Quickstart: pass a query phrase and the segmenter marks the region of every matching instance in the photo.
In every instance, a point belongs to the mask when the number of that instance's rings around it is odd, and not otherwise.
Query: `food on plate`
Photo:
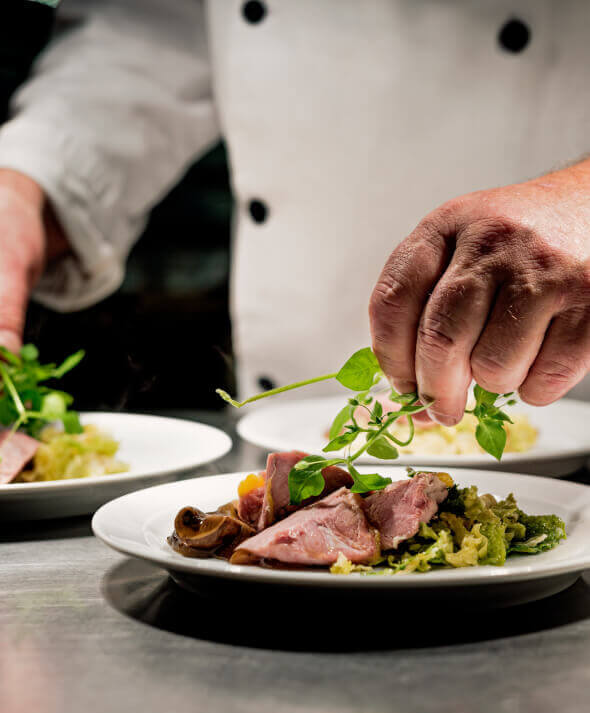
[[[406,572],[425,572],[435,568],[453,568],[483,565],[503,566],[509,556],[541,553],[556,546],[566,535],[564,522],[557,515],[529,515],[522,512],[512,494],[500,501],[490,494],[479,495],[476,487],[458,488],[448,473],[408,471],[408,479],[389,483],[381,489],[354,492],[357,481],[350,476],[348,480],[328,467],[319,473],[326,472],[323,488],[318,495],[296,501],[287,497],[292,490],[290,480],[297,476],[297,465],[314,458],[299,451],[269,454],[265,471],[247,476],[238,487],[238,499],[224,506],[214,513],[205,513],[193,507],[183,508],[175,518],[174,531],[167,541],[179,553],[186,556],[213,556],[229,559],[230,563],[271,567],[329,567],[333,574],[359,573],[390,575]],[[270,515],[265,512],[265,500],[272,505]]]
[[[450,427],[444,427],[431,421],[414,421],[415,432],[413,440],[406,446],[397,445],[397,450],[403,454],[432,454],[436,455],[459,454],[464,455],[469,454],[482,453],[483,449],[475,439],[475,434],[478,423],[477,418],[471,413],[466,413],[458,425]],[[506,442],[504,452],[520,453],[528,451],[535,445],[538,434],[537,430],[530,422],[526,414],[511,414],[511,422],[505,422]],[[402,416],[389,427],[389,432],[400,442],[406,441],[409,431],[407,418]],[[374,401],[380,401],[385,414],[399,410],[400,404],[390,400],[387,393],[374,393]],[[371,411],[361,404],[354,409],[354,418],[359,426],[366,428],[371,418]],[[348,421],[343,427],[339,435],[345,433],[344,426],[351,425],[353,421]],[[362,434],[358,434],[358,444],[362,444]],[[328,430],[325,435],[329,435]]]
[[[84,356],[83,350],[70,355],[60,365],[40,363],[38,350],[33,344],[26,344],[16,354],[0,346],[0,426],[5,427],[0,429],[0,484],[16,482],[34,482],[102,475],[129,470],[127,465],[115,459],[119,444],[108,435],[89,425],[83,428],[80,423],[78,413],[70,408],[74,397],[50,385],[76,366]]]
[[[35,455],[40,444],[37,440],[23,433],[5,430],[0,433],[0,484],[5,484],[13,481],[21,472],[27,463],[29,463]]]
[[[373,351],[368,347],[359,350],[352,355],[338,372],[275,388],[255,395],[242,401],[237,401],[220,389],[216,390],[217,394],[228,403],[237,408],[264,398],[329,379],[335,379],[346,388],[357,392],[337,414],[329,430],[329,443],[322,449],[326,452],[346,450],[346,456],[326,465],[345,463],[350,467],[363,452],[386,461],[399,457],[399,448],[408,448],[413,441],[416,430],[413,417],[429,408],[433,403],[421,403],[416,392],[399,394],[391,388],[385,401],[373,393],[372,389],[384,381],[384,375]],[[506,426],[513,421],[504,410],[504,406],[511,406],[516,403],[512,393],[500,394],[489,392],[476,384],[473,391],[474,407],[464,410],[474,424],[472,434],[483,451],[500,460],[507,443]],[[404,427],[401,434],[398,425],[403,423]],[[321,486],[316,476],[316,489]],[[349,469],[351,476],[355,479],[355,472]],[[360,414],[364,415],[361,421],[356,417]]]
[[[80,478],[113,474],[128,471],[130,466],[115,458],[120,444],[110,436],[91,425],[84,426],[82,433],[67,433],[49,424],[40,432],[32,462],[32,468],[22,469],[14,482],[34,482]],[[1,446],[0,454],[4,455]]]
[[[399,394],[392,389],[384,397],[371,391],[383,380],[383,373],[371,348],[356,351],[338,372],[273,389],[238,402],[221,390],[216,391],[225,401],[238,408],[269,396],[332,378],[356,393],[334,417],[322,455],[310,455],[297,451],[269,454],[265,472],[248,475],[238,488],[238,499],[232,505],[236,518],[251,530],[227,529],[222,551],[216,540],[209,550],[201,545],[198,553],[229,558],[230,563],[282,567],[329,567],[333,574],[425,572],[435,567],[451,568],[482,565],[504,565],[508,556],[540,553],[557,545],[566,535],[564,522],[555,515],[527,515],[519,509],[513,494],[498,502],[492,494],[479,495],[475,487],[457,489],[449,473],[408,471],[409,478],[396,482],[377,473],[359,473],[354,463],[364,452],[381,460],[397,459],[400,450],[412,446],[424,453],[424,439],[442,437],[447,444],[466,435],[485,451],[499,460],[508,444],[512,450],[524,450],[532,444],[537,435],[526,421],[513,422],[503,407],[515,405],[511,394],[496,394],[474,385],[472,406],[465,410],[466,420],[453,429],[432,425],[419,426],[422,440],[413,441],[418,429],[413,418],[432,404],[421,403],[417,393]],[[192,553],[191,539],[176,528],[169,541],[181,555]],[[197,528],[206,526],[208,515],[197,516]]]
[[[191,557],[216,556],[223,558],[228,558],[239,543],[255,534],[256,530],[239,518],[234,504],[230,503],[221,507],[213,513],[205,513],[197,508],[191,507],[186,507],[180,510],[175,519],[173,533],[168,539],[170,546],[182,555]]]

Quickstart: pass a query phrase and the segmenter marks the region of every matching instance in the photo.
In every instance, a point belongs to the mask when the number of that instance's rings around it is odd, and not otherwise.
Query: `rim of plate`
[[[0,484],[0,497],[5,493],[41,492],[49,490],[62,489],[66,490],[87,487],[91,485],[123,483],[129,481],[172,475],[182,473],[218,459],[228,453],[232,446],[232,440],[229,435],[222,430],[211,425],[187,419],[126,412],[113,412],[96,411],[92,412],[79,412],[83,420],[101,417],[130,418],[155,421],[175,422],[189,429],[193,427],[219,439],[220,443],[219,452],[212,458],[195,458],[189,462],[169,468],[164,469],[160,468],[138,472],[127,472],[80,478],[24,483],[14,483]]]
[[[156,491],[188,488],[193,480],[198,480],[201,487],[222,478],[226,480],[237,480],[247,475],[247,471],[208,476],[150,487],[114,499],[99,508],[93,516],[91,524],[94,534],[107,545],[122,554],[154,563],[171,572],[182,572],[199,576],[273,584],[287,584],[310,587],[316,586],[340,588],[427,588],[461,586],[479,586],[494,583],[507,583],[545,578],[562,574],[581,572],[590,567],[590,539],[583,555],[549,563],[536,563],[532,557],[524,561],[532,563],[505,567],[482,566],[469,568],[449,569],[417,574],[413,573],[395,576],[367,576],[357,573],[344,576],[336,576],[324,571],[267,569],[257,566],[231,565],[223,560],[185,558],[172,551],[164,553],[153,548],[145,540],[143,532],[144,521],[138,524],[138,540],[123,540],[109,534],[108,520],[110,512],[136,499],[149,497]],[[456,469],[472,477],[486,476],[501,479],[519,479],[544,483],[556,490],[583,493],[588,496],[588,517],[583,519],[590,527],[590,486],[538,476],[472,469]],[[164,509],[152,511],[149,519],[157,517]],[[518,499],[518,490],[515,483],[516,494]]]
[[[339,396],[332,395],[322,397],[314,397],[306,399],[293,399],[281,404],[264,406],[250,411],[242,416],[237,423],[236,430],[239,436],[246,441],[254,445],[271,450],[279,448],[278,444],[251,434],[251,423],[273,412],[289,411],[294,405],[302,408],[306,405],[312,408],[315,403],[326,404],[329,400],[343,404]],[[478,466],[489,463],[490,456],[484,453],[458,454],[401,453],[398,459],[387,463],[388,465],[403,464],[410,461],[419,462],[424,465],[430,465],[436,462],[455,465],[460,468],[462,463],[466,466],[471,462]],[[566,458],[590,456],[590,438],[587,445],[571,448],[555,448],[547,452],[539,451],[534,445],[530,450],[523,452],[508,452],[502,455],[502,463],[511,462],[516,464],[522,462],[560,460]],[[585,411],[585,415],[590,419],[590,402],[572,399],[562,399],[544,408],[558,407],[575,408]],[[370,463],[384,463],[377,459],[363,456],[359,462]],[[527,409],[536,408],[519,402],[519,405]],[[497,463],[492,462],[492,467],[497,467]],[[283,443],[280,448],[286,447]]]

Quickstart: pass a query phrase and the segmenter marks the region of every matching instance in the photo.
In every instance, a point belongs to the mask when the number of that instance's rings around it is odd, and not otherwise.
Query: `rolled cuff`
[[[107,214],[101,197],[109,192],[108,172],[87,145],[82,145],[68,132],[20,116],[0,127],[0,167],[16,170],[35,180],[45,191],[65,232],[73,252],[53,262],[46,270],[33,293],[33,298],[51,308],[63,312],[79,310],[96,303],[116,290],[124,278],[124,265],[132,239],[121,240],[119,244],[107,239],[107,235],[112,235],[113,217]],[[137,220],[134,231],[137,235],[142,227]]]

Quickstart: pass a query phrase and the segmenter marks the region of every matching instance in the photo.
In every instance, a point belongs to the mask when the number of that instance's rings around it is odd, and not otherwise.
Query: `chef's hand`
[[[462,416],[471,378],[489,391],[501,393],[518,390],[523,401],[543,406],[559,398],[582,379],[590,368],[590,159],[577,165],[525,183],[469,194],[448,202],[427,216],[390,256],[375,287],[369,307],[374,350],[390,382],[402,393],[417,389],[424,399],[435,399],[429,415],[444,425],[456,424]]]
[[[65,238],[51,211],[41,188],[29,177],[9,169],[0,169],[0,344],[13,351],[20,348],[29,294],[41,275],[46,258],[56,256],[68,248]]]

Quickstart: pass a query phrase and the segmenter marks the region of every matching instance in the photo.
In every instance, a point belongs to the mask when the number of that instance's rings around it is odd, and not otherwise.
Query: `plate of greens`
[[[564,399],[543,408],[536,408],[518,401],[514,394],[493,394],[475,385],[463,419],[459,425],[450,428],[420,421],[413,417],[424,409],[416,394],[398,394],[383,385],[383,375],[371,350],[367,348],[355,353],[338,372],[261,393],[239,403],[223,392],[217,392],[233,406],[239,408],[269,397],[277,396],[277,402],[260,408],[254,407],[239,421],[237,431],[242,438],[267,450],[288,450],[294,448],[311,453],[344,451],[362,463],[376,463],[383,460],[398,464],[440,467],[472,467],[555,476],[569,474],[582,467],[590,454],[590,445],[586,425],[590,419],[590,403]],[[342,395],[280,401],[280,393],[334,378],[342,387]]]
[[[81,351],[69,356],[61,364],[41,363],[37,349],[32,345],[25,345],[17,355],[1,348],[0,379],[0,521],[61,517],[90,513],[106,501],[135,489],[191,473],[196,467],[221,457],[231,449],[231,440],[224,432],[207,425],[185,420],[127,413],[88,412],[79,414],[73,407],[75,398],[59,388],[59,380],[85,356]]]
[[[286,567],[234,557],[238,550],[255,551],[247,544],[261,538],[260,532],[237,549],[230,558],[185,556],[171,546],[171,534],[188,504],[219,517],[227,502],[234,501],[249,473],[233,473],[166,484],[125,495],[103,506],[94,516],[92,526],[96,535],[116,551],[154,563],[168,571],[181,585],[196,591],[210,591],[229,583],[234,593],[253,587],[274,587],[285,591],[357,593],[385,594],[389,600],[441,603],[450,600],[472,604],[507,605],[542,598],[569,586],[590,564],[590,488],[574,483],[513,473],[499,473],[468,469],[452,470],[447,499],[414,536],[381,557],[373,566],[347,567],[346,558],[335,558],[344,541],[338,538],[331,561],[339,566]],[[407,478],[406,469],[385,466],[380,468],[379,476],[394,484]],[[304,528],[299,525],[291,528],[289,537],[279,533],[280,546],[299,547]],[[309,514],[312,504],[269,527],[267,533],[288,523],[293,517]],[[371,469],[360,465],[356,471],[360,483]],[[317,548],[307,540],[306,551],[317,555]],[[342,497],[338,490],[329,497]],[[421,560],[415,567],[418,554]]]

